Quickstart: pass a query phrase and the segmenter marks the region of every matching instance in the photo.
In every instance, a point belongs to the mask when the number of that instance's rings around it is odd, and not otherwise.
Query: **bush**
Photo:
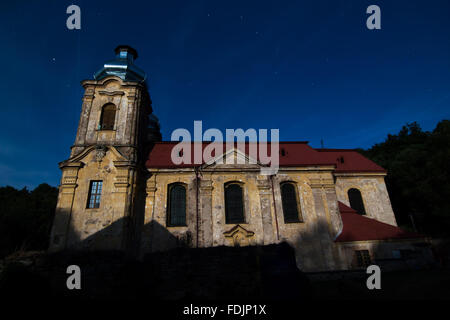
[[[25,188],[18,190],[10,186],[0,187],[0,258],[4,257],[9,254],[17,250],[42,250],[47,249],[48,245],[50,230],[52,225],[58,193],[58,189],[47,184],[41,184],[31,192]]]

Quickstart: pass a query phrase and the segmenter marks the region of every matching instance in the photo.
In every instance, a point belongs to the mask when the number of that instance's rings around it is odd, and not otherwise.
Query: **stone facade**
[[[54,251],[71,247],[83,247],[93,249],[124,250],[132,250],[134,234],[130,231],[136,220],[135,214],[144,209],[139,207],[137,199],[142,192],[138,191],[145,185],[141,159],[151,143],[148,138],[149,117],[152,113],[151,100],[144,82],[129,81],[113,74],[98,80],[86,80],[82,82],[85,91],[77,134],[69,159],[60,163],[62,176],[53,229],[52,227],[50,250]],[[95,180],[103,183],[100,208],[87,208],[90,182]],[[113,104],[116,108],[113,128],[105,130],[100,127],[103,105]]]
[[[360,190],[366,211],[367,216],[377,220],[383,222],[396,226],[397,225],[386,187],[384,179],[385,174],[373,173],[359,173],[357,174],[335,174],[336,178],[336,192],[338,200],[347,205],[350,206],[348,195],[348,189],[355,188]]]
[[[368,217],[393,225],[396,223],[384,181],[385,173],[368,173],[336,174],[334,165],[297,166],[281,167],[277,174],[272,176],[260,175],[260,165],[237,160],[244,155],[235,150],[222,156],[233,157],[233,164],[213,163],[194,168],[158,168],[144,165],[149,151],[160,137],[158,125],[152,112],[151,101],[144,80],[129,79],[108,69],[101,70],[102,78],[82,82],[85,91],[77,134],[69,159],[60,163],[62,176],[54,224],[51,235],[50,250],[55,251],[71,248],[89,250],[122,250],[139,257],[151,252],[162,251],[181,246],[194,247],[265,245],[287,241],[295,250],[298,268],[305,271],[320,271],[352,268],[351,244],[338,244],[334,241],[342,229],[342,222],[337,201],[350,205],[347,192],[350,188],[360,189]],[[168,189],[172,183],[182,183],[186,188],[186,225],[173,227],[167,225]],[[245,222],[238,224],[227,224],[225,220],[224,186],[230,182],[237,182],[242,186]],[[289,181],[295,186],[300,214],[300,222],[284,223],[280,184]],[[102,109],[106,104],[114,104],[116,110],[113,129],[101,129]],[[91,181],[102,181],[101,200],[98,208],[88,208]]]

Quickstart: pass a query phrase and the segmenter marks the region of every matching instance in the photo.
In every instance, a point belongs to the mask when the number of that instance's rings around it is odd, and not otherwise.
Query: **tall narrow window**
[[[168,209],[167,222],[168,226],[186,226],[186,189],[184,185],[178,183],[169,185],[168,192]]]
[[[241,223],[245,223],[244,215],[243,192],[241,185],[234,183],[229,184],[225,185],[225,203],[226,223],[229,224]]]
[[[100,123],[100,129],[103,130],[113,130],[114,128],[116,109],[116,108],[114,104],[107,104],[103,106],[102,111]]]
[[[100,202],[102,190],[102,181],[91,181],[90,184],[88,199],[87,208],[99,208],[100,206]]]
[[[297,222],[301,222],[299,211],[299,203],[295,185],[292,183],[286,182],[282,183],[280,187],[281,191],[282,204],[284,217],[284,222],[287,223]]]
[[[350,207],[356,211],[361,215],[365,215],[366,214],[362,197],[361,193],[358,189],[354,188],[352,188],[348,190],[348,195],[350,206]]]

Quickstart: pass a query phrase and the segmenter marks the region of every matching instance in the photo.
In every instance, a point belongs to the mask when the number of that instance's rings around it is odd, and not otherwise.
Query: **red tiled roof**
[[[341,214],[344,213],[353,213],[357,214],[357,211],[350,207],[339,201],[338,202],[338,207],[339,211]]]
[[[358,172],[386,172],[386,170],[372,161],[368,159],[356,151],[348,149],[314,149],[321,154],[324,159],[331,161],[335,161],[337,166],[335,172],[341,173]]]
[[[335,242],[349,242],[354,241],[377,240],[413,239],[414,238],[423,238],[423,236],[419,234],[405,231],[397,227],[357,214],[355,210],[338,201],[339,209],[341,214],[343,225],[342,231],[336,239]]]
[[[315,149],[309,146],[306,141],[301,141],[297,142],[279,142],[279,148],[280,152],[279,163],[280,167],[307,166],[334,165],[336,168],[335,172],[385,172],[385,170],[373,162],[353,150],[333,149]],[[172,162],[171,157],[172,148],[179,142],[157,142],[149,154],[145,165],[149,168],[182,168],[198,166],[200,164],[194,164],[193,157],[193,150],[191,153],[191,164],[183,164],[177,165]],[[248,155],[249,143],[245,143],[245,153]],[[211,142],[202,142],[202,151],[207,145]],[[228,151],[224,142],[224,152]],[[270,146],[268,146],[268,154],[270,157]]]
[[[283,148],[285,156],[279,156],[280,166],[299,166],[322,165],[334,165],[335,162],[324,158],[314,149],[309,146],[306,142],[280,142],[279,147],[280,153]],[[185,164],[175,165],[171,159],[171,152],[173,147],[179,143],[177,142],[157,142],[150,152],[146,165],[149,168],[178,168],[199,166],[197,164],[193,164],[194,155],[193,153],[194,147],[192,147],[191,158],[191,164]],[[249,143],[245,143],[245,153],[249,155]],[[206,146],[210,144],[210,142],[202,142],[202,150],[204,150]],[[223,143],[223,147],[224,153],[231,149],[226,147],[226,143]],[[267,148],[267,153],[270,157],[270,144]],[[257,160],[259,161],[259,151]]]

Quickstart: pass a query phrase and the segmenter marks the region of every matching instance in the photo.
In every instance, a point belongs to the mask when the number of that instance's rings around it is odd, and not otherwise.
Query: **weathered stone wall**
[[[358,189],[361,193],[367,216],[382,222],[397,226],[394,214],[384,180],[384,175],[365,175],[361,174],[359,175],[339,175],[336,179],[336,189],[337,199],[343,203],[349,206],[348,191],[349,189],[354,188]]]
[[[195,172],[181,172],[173,174],[161,173],[152,173],[151,177],[147,180],[147,193],[143,231],[141,239],[141,254],[145,253],[165,250],[176,247],[186,241],[186,245],[197,246],[196,223],[196,185]],[[186,185],[187,189],[187,199],[186,222],[187,226],[171,227],[167,227],[167,200],[168,186],[173,183],[182,183]]]
[[[60,195],[58,201],[55,222],[52,234],[53,241],[51,247],[56,250],[62,246],[67,248],[74,247],[79,247],[91,249],[121,249],[124,245],[124,237],[126,236],[125,223],[128,212],[133,174],[132,169],[120,165],[123,158],[115,149],[109,148],[100,160],[95,149],[89,150],[79,161],[80,167],[74,176],[74,169],[63,169],[62,183],[60,187]],[[87,208],[90,183],[93,180],[99,180],[103,182],[100,208]],[[64,241],[55,241],[55,236],[65,237]],[[70,187],[65,186],[67,182],[74,182]],[[62,220],[61,224],[56,222]]]
[[[244,215],[245,223],[239,224],[248,231],[254,232],[254,236],[250,240],[250,245],[259,244],[263,244],[264,236],[261,211],[260,207],[261,205],[256,180],[256,174],[253,172],[229,172],[231,173],[209,174],[208,177],[212,182],[212,210],[213,232],[213,246],[226,245],[233,245],[233,243],[228,241],[224,236],[224,233],[232,229],[237,224],[225,224],[225,184],[232,182],[240,182],[242,186],[244,195]]]
[[[83,150],[83,146],[97,144],[113,144],[123,146],[138,146],[138,131],[139,117],[144,112],[150,112],[149,106],[142,105],[143,93],[144,88],[140,85],[135,83],[124,82],[118,78],[114,77],[108,77],[100,81],[84,81],[85,93],[83,99],[82,112],[75,142],[75,146],[72,151],[72,157]],[[102,111],[102,107],[110,102],[116,106],[115,123],[113,130],[99,130],[99,125]]]
[[[62,176],[55,218],[51,236],[50,250],[55,251],[72,247],[91,249],[115,250],[128,248],[136,237],[134,230],[140,218],[136,216],[140,204],[135,202],[144,197],[143,190],[137,191],[137,181],[143,180],[144,171],[137,168],[140,164],[139,152],[144,150],[145,119],[151,111],[150,100],[145,87],[141,83],[123,81],[113,75],[99,81],[87,80],[82,82],[85,90],[77,134],[70,158],[60,164]],[[103,180],[100,209],[87,209],[89,190],[91,180]],[[112,130],[99,130],[102,107],[112,102],[116,107],[114,126]]]
[[[312,270],[327,270],[335,268],[335,256],[333,244],[333,240],[341,226],[341,221],[340,216],[336,210],[334,187],[331,171],[285,171],[281,170],[273,179],[273,186],[275,197],[275,201],[280,240],[286,241],[294,247],[296,251],[297,264],[301,270],[307,271]],[[299,223],[285,223],[281,198],[280,184],[287,181],[294,182],[297,188],[303,222]]]
[[[355,251],[358,250],[368,250],[372,263],[379,265],[385,271],[398,269],[413,268],[418,268],[429,267],[435,264],[434,258],[430,249],[431,244],[421,239],[416,240],[380,241],[363,241],[344,243],[336,243],[338,249],[340,260],[342,263],[342,269],[358,269],[357,261]],[[405,250],[410,252],[410,256],[406,257],[398,256],[399,253]],[[393,253],[397,251],[397,256]]]
[[[238,233],[240,245],[262,245],[286,241],[294,247],[297,253],[297,264],[303,270],[327,270],[335,268],[337,255],[332,241],[343,226],[338,211],[331,170],[326,172],[304,170],[280,172],[273,179],[259,174],[259,170],[245,170],[223,171],[207,170],[201,172],[198,191],[196,184],[196,173],[192,170],[184,170],[153,170],[147,182],[147,194],[144,229],[141,239],[141,253],[166,250],[173,247],[184,245],[203,247],[216,246],[232,246],[236,244],[236,239],[228,234],[237,227],[242,228]],[[173,183],[184,183],[187,187],[187,226],[179,227],[167,227],[167,208],[168,186]],[[245,223],[235,224],[226,224],[225,219],[224,186],[230,182],[238,182],[243,186],[244,200]],[[284,223],[280,189],[280,182],[291,181],[298,187],[297,189],[302,221],[297,223]],[[197,200],[199,209],[197,218]]]

